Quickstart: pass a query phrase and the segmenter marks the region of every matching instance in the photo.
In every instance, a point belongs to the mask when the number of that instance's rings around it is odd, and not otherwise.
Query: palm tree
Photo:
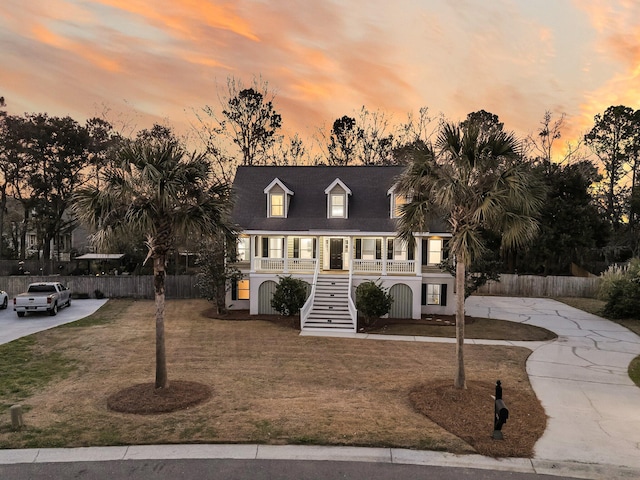
[[[204,155],[187,154],[176,140],[160,140],[140,140],[126,144],[118,153],[116,165],[108,170],[100,187],[87,186],[76,192],[74,206],[78,219],[96,231],[91,240],[98,246],[107,247],[119,238],[138,233],[146,235],[148,251],[147,259],[152,258],[154,276],[156,336],[156,370],[155,389],[163,389],[168,387],[165,346],[164,321],[165,297],[165,264],[178,239],[223,233],[231,241],[235,236],[235,232],[228,220],[230,201],[228,185],[214,180],[209,163]]]
[[[444,124],[437,138],[436,148],[423,144],[414,145],[407,153],[410,162],[398,181],[397,191],[408,196],[411,200],[403,207],[397,228],[400,236],[413,243],[415,232],[428,232],[428,222],[434,215],[447,219],[451,229],[450,251],[456,264],[455,275],[457,297],[456,306],[456,373],[454,384],[455,388],[466,388],[464,364],[464,292],[466,268],[486,250],[482,232],[488,230],[501,234],[503,248],[516,248],[531,240],[537,231],[536,215],[543,202],[543,191],[518,156],[518,143],[514,135],[497,129],[484,131],[472,122],[462,127],[452,124]]]

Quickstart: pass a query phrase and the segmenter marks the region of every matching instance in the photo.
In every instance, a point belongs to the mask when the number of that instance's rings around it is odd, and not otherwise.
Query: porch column
[[[387,274],[388,248],[388,238],[386,237],[382,237],[381,259],[382,261],[382,271],[381,275],[384,276]]]
[[[288,273],[289,269],[288,254],[288,236],[284,236],[283,245],[283,271],[284,273]]]
[[[249,250],[250,271],[251,273],[255,273],[256,269],[255,268],[255,263],[256,259],[255,254],[256,236],[254,235],[250,235],[250,247],[249,245],[250,252]]]

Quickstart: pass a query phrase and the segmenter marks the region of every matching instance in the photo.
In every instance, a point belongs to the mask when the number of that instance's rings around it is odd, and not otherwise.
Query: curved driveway
[[[627,372],[630,361],[640,353],[640,337],[617,324],[550,299],[473,296],[466,300],[466,311],[468,315],[508,320],[544,327],[557,333],[559,339],[536,346],[527,363],[527,370],[533,388],[545,409],[549,419],[546,431],[535,447],[535,459],[567,462],[569,461],[640,468],[640,390],[630,379]],[[508,404],[508,392],[505,388],[505,399]]]
[[[7,343],[14,340],[34,333],[78,320],[92,314],[106,303],[107,299],[83,299],[81,300],[72,300],[70,307],[62,308],[56,316],[50,316],[46,313],[28,313],[25,317],[19,318],[12,308],[12,301],[10,300],[7,310],[0,310],[0,344]]]

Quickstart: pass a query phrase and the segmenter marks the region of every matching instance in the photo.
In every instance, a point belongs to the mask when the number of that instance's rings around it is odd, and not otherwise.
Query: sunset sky
[[[593,116],[612,104],[640,108],[640,1],[634,0],[309,0],[4,0],[0,1],[0,95],[5,97],[8,113],[43,112],[59,116],[70,115],[81,122],[108,109],[112,115],[122,112],[143,128],[168,120],[180,131],[193,120],[193,110],[218,103],[217,89],[231,74],[247,83],[260,74],[277,93],[275,104],[286,129],[307,136],[317,128],[364,106],[390,114],[399,122],[426,105],[432,114],[442,113],[450,120],[463,120],[469,112],[483,109],[499,115],[506,127],[522,135],[535,131],[545,111],[567,115],[567,129],[562,139],[576,138],[593,126]]]

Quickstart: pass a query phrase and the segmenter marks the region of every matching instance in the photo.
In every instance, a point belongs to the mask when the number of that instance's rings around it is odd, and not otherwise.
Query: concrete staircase
[[[348,276],[344,275],[318,275],[315,294],[312,307],[307,319],[303,321],[303,330],[328,331],[344,331],[355,332],[355,319],[352,319],[349,311],[348,294],[349,296],[348,287],[349,283]]]

